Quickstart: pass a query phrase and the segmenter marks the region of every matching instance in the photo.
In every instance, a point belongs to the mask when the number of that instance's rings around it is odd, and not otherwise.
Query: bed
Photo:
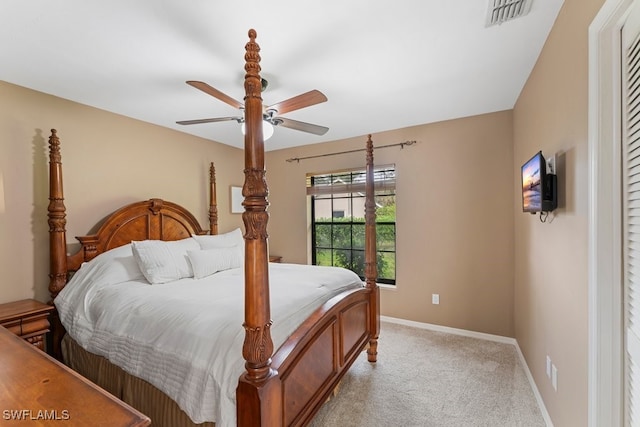
[[[154,426],[295,426],[307,424],[337,386],[342,377],[365,348],[370,362],[376,362],[379,330],[379,291],[376,284],[375,210],[373,180],[373,143],[369,135],[366,148],[367,182],[365,213],[365,281],[336,268],[269,263],[267,227],[268,188],[265,176],[259,48],[254,30],[250,30],[245,57],[245,168],[243,229],[218,235],[215,169],[211,164],[210,181],[209,228],[203,229],[190,211],[170,201],[151,199],[123,206],[102,221],[96,233],[79,237],[80,250],[67,255],[66,226],[60,142],[56,129],[49,138],[50,184],[48,215],[50,242],[50,291],[56,310],[51,350],[74,369],[150,417]],[[211,267],[208,261],[198,261],[206,250],[226,254],[225,268]],[[179,386],[192,385],[195,390],[170,392],[164,381]],[[209,362],[228,358],[227,365],[209,370]],[[214,329],[228,332],[232,341],[219,341]],[[149,364],[161,380],[141,371]],[[181,398],[181,393],[202,397],[199,402]],[[183,355],[190,348],[205,349],[205,353]],[[82,324],[86,317],[101,320],[93,325]],[[86,277],[101,277],[87,286]],[[293,318],[283,307],[293,305]],[[113,272],[113,259],[122,264]],[[177,300],[188,300],[182,310]],[[197,298],[187,297],[190,287]],[[214,305],[220,299],[226,310]],[[217,370],[227,379],[216,378]],[[152,312],[165,317],[150,318]],[[158,357],[163,354],[172,356],[167,360]],[[114,329],[124,334],[113,337]],[[310,293],[312,301],[303,300]]]

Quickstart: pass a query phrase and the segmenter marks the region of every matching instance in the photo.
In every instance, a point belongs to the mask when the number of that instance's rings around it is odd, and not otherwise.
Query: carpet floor
[[[370,365],[364,351],[345,376],[336,395],[323,406],[310,425],[316,427],[417,426],[432,427],[545,427],[545,422],[514,345],[422,329],[382,321],[377,363]]]

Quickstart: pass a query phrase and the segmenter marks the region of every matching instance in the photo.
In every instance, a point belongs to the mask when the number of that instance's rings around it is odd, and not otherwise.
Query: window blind
[[[321,195],[351,193],[364,193],[366,186],[366,169],[360,169],[320,174],[307,174],[306,181],[307,195]],[[395,191],[396,179],[395,165],[381,165],[374,168],[374,188],[376,192],[391,192]]]

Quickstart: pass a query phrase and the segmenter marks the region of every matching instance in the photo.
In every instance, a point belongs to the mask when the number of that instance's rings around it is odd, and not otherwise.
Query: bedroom
[[[586,425],[588,407],[587,384],[588,323],[587,310],[587,29],[603,2],[566,0],[538,62],[514,109],[376,134],[373,140],[390,143],[411,139],[424,141],[411,148],[380,150],[378,163],[396,163],[399,169],[412,171],[398,182],[399,261],[397,289],[382,291],[382,315],[517,338],[554,425]],[[0,215],[0,256],[4,278],[0,288],[0,303],[29,297],[47,301],[47,232],[46,141],[51,126],[58,129],[65,145],[65,201],[70,212],[68,236],[86,234],[95,219],[111,211],[105,199],[117,205],[156,195],[185,204],[193,211],[206,215],[206,164],[216,161],[220,205],[228,201],[227,187],[242,184],[242,151],[227,146],[85,106],[3,82],[0,86],[1,131],[0,168],[3,173],[5,210]],[[303,189],[293,186],[307,171],[334,170],[354,163],[350,157],[289,164],[285,159],[361,147],[362,137],[302,148],[268,152],[270,196],[270,250],[288,262],[306,262],[306,201],[292,196]],[[518,210],[517,173],[520,164],[538,149],[565,154],[561,159],[566,180],[560,213],[552,224],[541,224]],[[560,386],[556,393],[545,375],[544,358],[549,353],[560,371]],[[469,194],[465,185],[479,173],[485,174],[493,191]],[[220,209],[221,232],[241,225],[240,216]],[[533,253],[543,257],[549,276],[529,269]],[[420,229],[420,240],[438,243],[423,249],[420,242],[407,236]],[[468,161],[478,157],[487,162],[480,171]],[[430,304],[432,293],[440,293],[441,305]],[[424,188],[422,182],[435,182],[440,185]],[[471,167],[471,177],[460,174]],[[294,221],[296,233],[289,232]]]

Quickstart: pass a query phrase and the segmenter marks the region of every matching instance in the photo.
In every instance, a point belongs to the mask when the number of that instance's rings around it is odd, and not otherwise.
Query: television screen
[[[543,192],[543,184],[545,180],[546,170],[546,163],[541,151],[539,152],[522,166],[521,170],[522,174],[522,206],[523,212],[538,212],[542,211]]]

